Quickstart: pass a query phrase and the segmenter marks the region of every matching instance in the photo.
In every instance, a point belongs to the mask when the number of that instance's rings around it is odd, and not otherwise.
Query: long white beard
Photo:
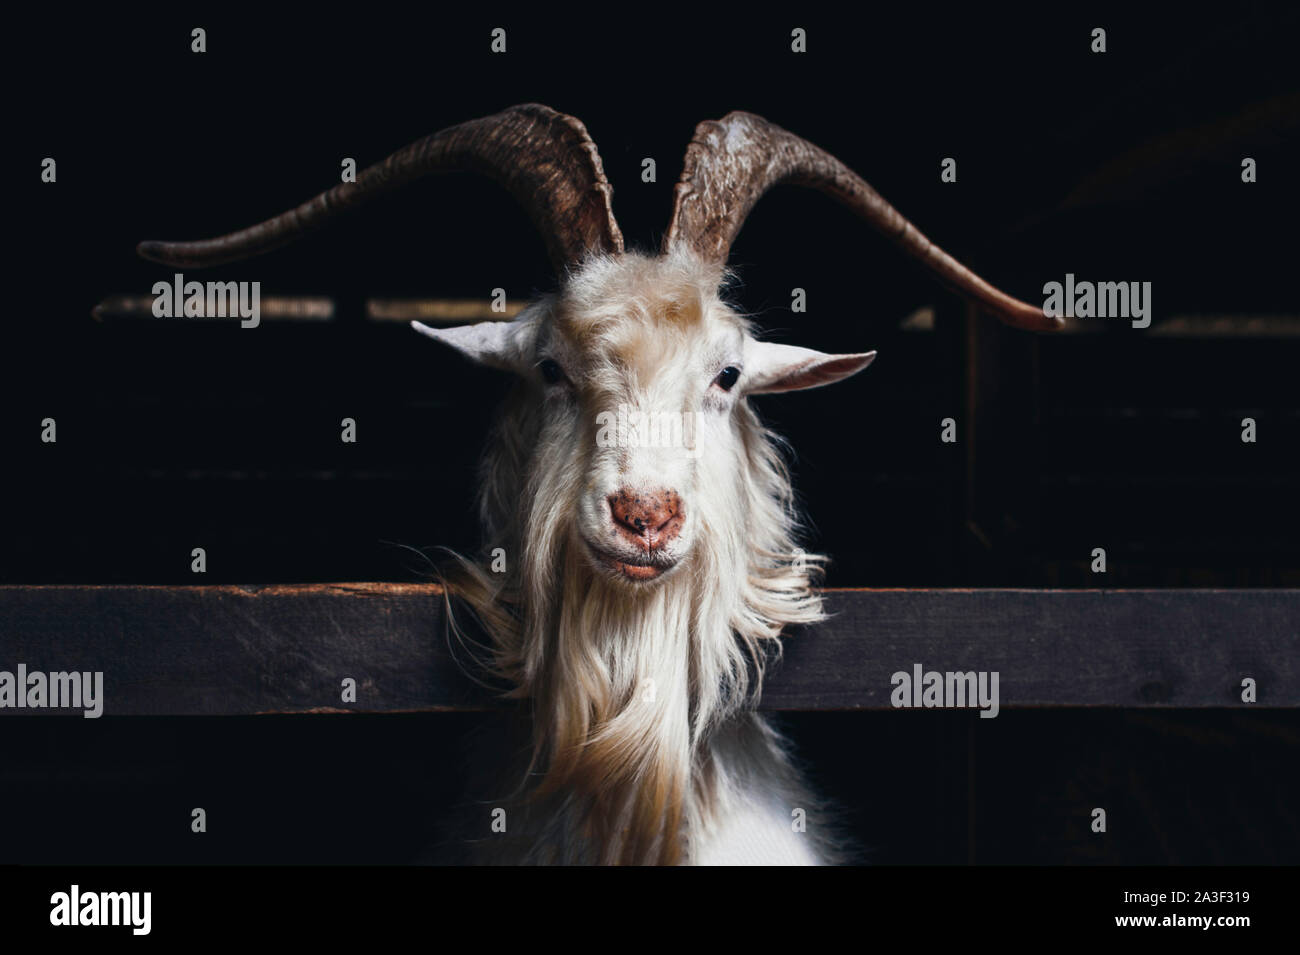
[[[738,863],[815,864],[833,860],[821,815],[790,763],[782,740],[752,708],[753,667],[731,628],[732,608],[715,578],[688,562],[652,590],[632,593],[600,578],[574,549],[567,547],[559,602],[534,618],[525,645],[546,647],[531,660],[528,694],[532,712],[532,756],[528,767],[512,766],[488,802],[506,807],[507,830],[479,841],[479,861],[554,864]]]
[[[525,755],[486,796],[508,808],[506,830],[475,841],[482,861],[553,863],[831,862],[830,839],[778,736],[754,710],[765,657],[785,625],[821,620],[821,601],[808,583],[821,558],[795,551],[788,479],[768,436],[746,408],[737,423],[744,436],[745,466],[729,499],[700,509],[720,516],[716,526],[705,522],[687,559],[655,586],[635,590],[604,579],[588,562],[564,504],[575,479],[556,468],[529,468],[527,415],[505,416],[516,428],[498,432],[500,445],[485,467],[484,515],[488,531],[523,557],[509,584],[466,562],[457,592],[471,604],[492,637],[494,667],[531,709],[531,740]],[[529,486],[526,473],[542,474],[539,484]]]

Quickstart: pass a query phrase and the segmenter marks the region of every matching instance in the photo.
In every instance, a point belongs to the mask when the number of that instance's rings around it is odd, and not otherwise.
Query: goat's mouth
[[[593,544],[584,537],[583,542],[591,556],[598,566],[623,579],[638,583],[646,582],[658,579],[676,566],[677,561],[658,553],[649,553],[633,556],[615,554]]]

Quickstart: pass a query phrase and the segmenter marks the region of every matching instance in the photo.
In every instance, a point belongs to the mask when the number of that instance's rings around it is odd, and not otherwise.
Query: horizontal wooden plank
[[[517,300],[507,302],[498,310],[491,299],[367,299],[364,305],[364,314],[369,321],[400,322],[418,321],[437,324],[452,324],[510,320],[522,311],[526,303]],[[327,321],[335,318],[336,308],[334,300],[327,296],[268,295],[259,299],[260,318],[275,320],[306,320]],[[91,310],[95,320],[156,320],[154,313],[154,295],[110,295]],[[204,314],[188,318],[228,318],[224,315],[207,316],[206,300],[199,305]]]
[[[331,321],[335,316],[335,304],[332,298],[325,296],[299,296],[269,295],[259,298],[259,319],[306,321]],[[92,317],[98,321],[125,319],[158,320],[153,311],[155,299],[152,295],[114,295],[106,298],[91,310]],[[206,315],[206,298],[200,307],[203,314],[196,316],[177,316],[176,320],[191,320],[202,319],[240,321],[239,315],[218,314]]]
[[[518,301],[507,302],[500,311],[494,310],[492,301],[488,299],[370,299],[365,304],[366,317],[373,321],[409,322],[416,321],[433,324],[453,324],[511,320],[522,311],[525,303]]]
[[[779,710],[889,708],[893,673],[923,670],[998,672],[1000,707],[1043,706],[1239,706],[1242,678],[1256,680],[1259,706],[1300,706],[1300,590],[827,590],[831,620],[788,636],[784,658],[767,679],[762,706]],[[361,583],[353,584],[183,587],[125,586],[0,586],[0,672],[103,671],[105,714],[241,714],[289,712],[448,710],[491,707],[496,697],[467,677],[447,643],[442,593],[433,585]],[[357,681],[357,703],[344,704],[340,688],[345,677]],[[3,715],[52,712],[0,707]]]
[[[1300,336],[1300,316],[1289,314],[1244,314],[1224,315],[1186,314],[1173,316],[1155,321],[1148,330],[1134,330],[1136,334],[1157,338],[1180,339],[1292,339]],[[1114,327],[1129,329],[1131,325],[1127,322],[1101,318],[1081,318],[1069,320],[1057,333],[1068,335],[1092,335],[1109,334]]]

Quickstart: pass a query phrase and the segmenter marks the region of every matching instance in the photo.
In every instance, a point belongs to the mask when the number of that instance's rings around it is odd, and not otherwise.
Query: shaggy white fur
[[[506,832],[489,832],[486,808],[472,838],[483,861],[542,863],[824,863],[838,858],[828,826],[796,772],[780,737],[755,710],[766,662],[778,649],[783,627],[822,620],[821,600],[811,584],[824,559],[800,551],[790,483],[777,438],[761,425],[745,396],[828,384],[864,368],[875,354],[833,355],[756,341],[747,322],[719,298],[725,275],[683,251],[656,258],[630,254],[591,258],[569,276],[559,293],[534,303],[512,322],[423,331],[483,363],[514,371],[520,379],[504,405],[483,461],[481,499],[485,554],[504,547],[508,571],[495,575],[483,561],[460,560],[445,573],[450,595],[468,603],[490,640],[487,665],[527,703],[532,725],[528,755],[484,805],[506,808]],[[626,488],[649,493],[667,488],[679,495],[684,518],[680,533],[655,557],[662,572],[652,580],[633,580],[604,558],[624,546],[610,517],[609,495]],[[695,416],[694,447],[650,447],[598,441],[601,416],[620,407]],[[723,388],[725,367],[740,372],[733,386]]]

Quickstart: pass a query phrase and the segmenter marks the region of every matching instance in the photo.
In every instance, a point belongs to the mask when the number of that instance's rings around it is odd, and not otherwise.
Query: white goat
[[[823,559],[798,550],[790,481],[776,444],[747,403],[748,396],[828,385],[866,368],[875,352],[836,355],[758,341],[748,323],[720,298],[730,245],[757,198],[780,181],[811,186],[832,194],[985,308],[1020,328],[1053,328],[1043,312],[994,289],[933,245],[855,174],[821,150],[758,117],[742,113],[699,126],[687,157],[663,251],[654,257],[624,251],[598,155],[581,122],[530,104],[434,134],[284,215],[222,238],[189,243],[142,243],[140,252],[155,261],[191,267],[236,259],[281,245],[366,197],[430,172],[469,167],[496,177],[527,206],[564,275],[558,294],[534,302],[514,320],[443,329],[415,326],[480,363],[511,371],[519,379],[500,416],[482,470],[481,506],[487,548],[505,548],[508,571],[500,576],[467,559],[448,570],[449,591],[468,604],[490,639],[488,665],[528,702],[532,742],[491,806],[507,809],[505,832],[491,832],[486,810],[476,825],[475,857],[484,861],[555,863],[826,863],[842,858],[835,837],[795,771],[781,738],[755,709],[766,661],[786,626],[822,619],[821,600],[811,583]],[[679,440],[647,440],[647,429],[614,425],[654,420],[682,422]]]

